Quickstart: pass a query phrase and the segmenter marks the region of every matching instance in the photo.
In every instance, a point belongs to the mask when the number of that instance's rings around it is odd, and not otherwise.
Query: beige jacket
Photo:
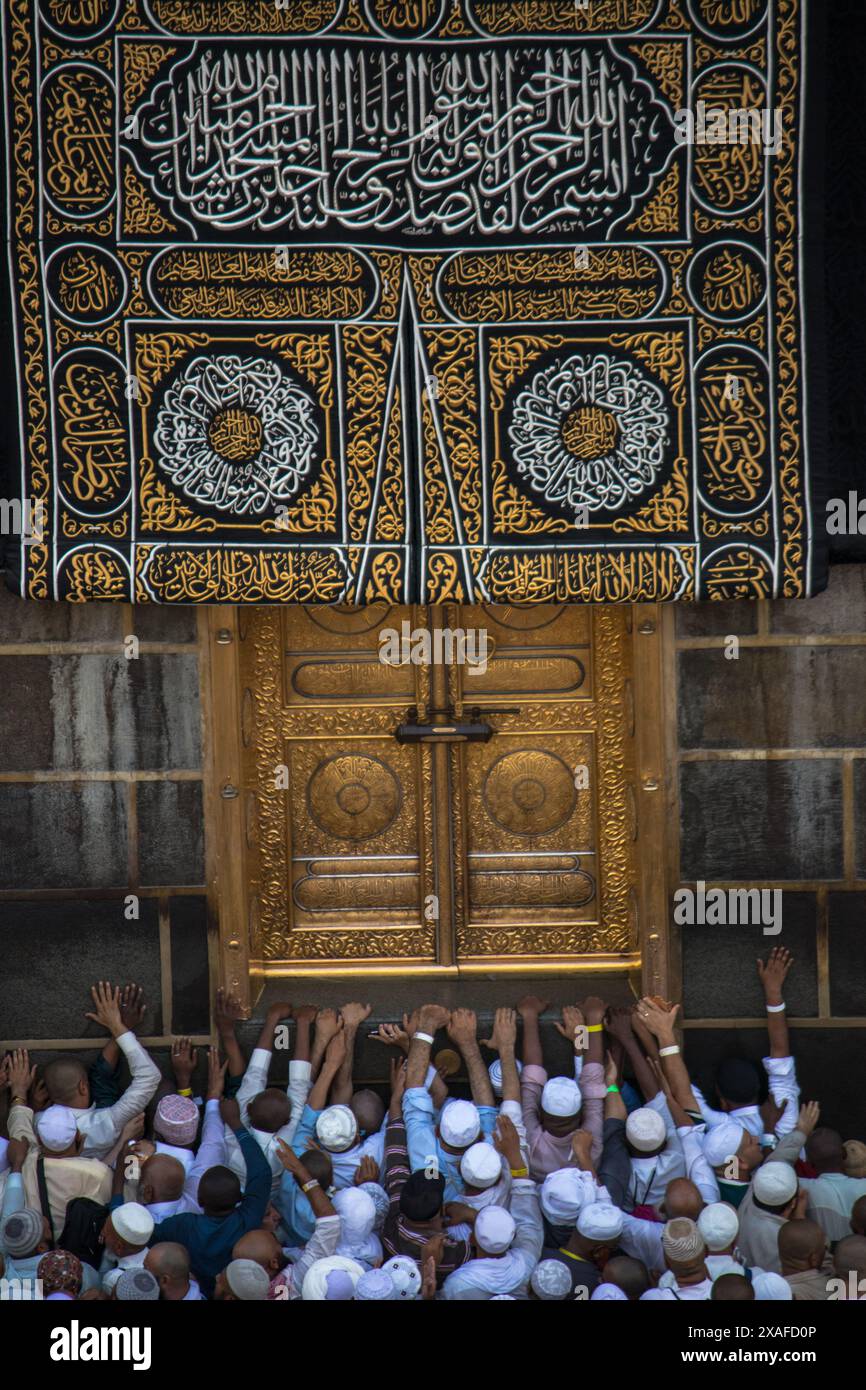
[[[101,1160],[73,1157],[53,1158],[45,1156],[45,1175],[55,1239],[59,1242],[65,1221],[66,1206],[76,1197],[86,1197],[104,1205],[110,1201],[112,1188],[112,1172]],[[30,1148],[22,1170],[26,1204],[37,1211],[41,1210],[37,1166],[40,1151],[33,1124],[33,1111],[28,1107],[16,1103],[9,1111],[8,1126],[9,1138],[26,1139]]]

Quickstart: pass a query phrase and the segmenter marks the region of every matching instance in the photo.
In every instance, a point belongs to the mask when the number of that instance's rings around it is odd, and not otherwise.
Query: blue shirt
[[[246,1163],[247,1180],[242,1202],[230,1213],[222,1218],[192,1213],[184,1213],[164,1219],[155,1226],[149,1245],[166,1241],[180,1243],[188,1248],[192,1271],[197,1279],[205,1298],[212,1298],[217,1275],[231,1262],[233,1247],[243,1234],[261,1226],[270,1197],[272,1178],[270,1166],[255,1139],[244,1127],[234,1131]]]

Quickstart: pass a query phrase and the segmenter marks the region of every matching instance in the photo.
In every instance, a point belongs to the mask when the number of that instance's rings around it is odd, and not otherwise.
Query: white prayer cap
[[[541,1107],[549,1115],[565,1118],[575,1116],[579,1113],[582,1102],[581,1092],[573,1078],[558,1076],[548,1080],[544,1086],[541,1098]]]
[[[388,1260],[382,1267],[391,1277],[397,1289],[397,1297],[403,1299],[416,1299],[421,1290],[422,1278],[420,1270],[416,1261],[410,1257],[401,1255]]]
[[[593,1202],[582,1208],[577,1218],[577,1229],[580,1234],[588,1239],[602,1241],[609,1241],[618,1239],[622,1232],[624,1223],[622,1210],[610,1203]]]
[[[338,1104],[327,1107],[318,1117],[316,1123],[316,1136],[324,1149],[338,1153],[348,1150],[355,1144],[358,1134],[357,1122],[353,1113],[347,1105]]]
[[[472,1102],[460,1099],[456,1099],[447,1103],[441,1112],[439,1128],[443,1142],[455,1148],[465,1149],[476,1141],[481,1131],[480,1118],[477,1108]]]
[[[501,1097],[502,1093],[502,1070],[500,1058],[496,1058],[490,1065],[488,1069],[491,1085],[496,1096]],[[518,1076],[522,1073],[522,1063],[515,1059]]]
[[[593,1291],[590,1296],[590,1301],[628,1301],[627,1296],[619,1286],[611,1283],[600,1283]]]
[[[540,1194],[540,1202],[543,1213],[552,1224],[560,1226],[575,1224],[578,1213],[587,1200],[587,1182],[581,1170],[574,1168],[562,1168],[548,1174],[543,1181]]]
[[[333,1204],[341,1219],[341,1234],[343,1239],[351,1243],[359,1242],[367,1238],[372,1232],[376,1217],[376,1209],[372,1197],[360,1188],[352,1186],[334,1193]]]
[[[696,1223],[688,1217],[678,1217],[668,1221],[663,1228],[662,1237],[662,1249],[668,1259],[680,1263],[703,1258],[706,1252],[706,1246]]]
[[[479,1212],[474,1225],[474,1232],[476,1243],[486,1254],[495,1256],[502,1254],[510,1247],[515,1235],[516,1225],[511,1213],[501,1206],[491,1205]]]
[[[346,1275],[353,1289],[364,1272],[363,1266],[350,1258],[337,1255],[332,1255],[316,1261],[310,1267],[303,1281],[302,1298],[308,1301],[328,1301],[328,1277],[333,1274],[342,1274]]]
[[[724,1202],[715,1202],[706,1206],[699,1215],[697,1222],[698,1229],[707,1249],[711,1252],[726,1250],[738,1236],[739,1223],[736,1209],[731,1204]]]
[[[561,1261],[549,1258],[539,1261],[531,1275],[531,1288],[539,1299],[550,1301],[566,1299],[572,1290],[571,1277],[568,1270]]]
[[[753,1194],[759,1201],[772,1206],[780,1206],[791,1200],[798,1191],[798,1179],[794,1168],[786,1162],[768,1161],[758,1168],[753,1179]]]
[[[145,1246],[153,1234],[154,1220],[148,1209],[140,1203],[128,1202],[110,1211],[111,1224],[117,1235],[129,1244],[136,1246]]]
[[[358,1185],[358,1190],[365,1192],[372,1198],[376,1211],[376,1217],[373,1230],[380,1232],[390,1209],[390,1199],[382,1186],[376,1182],[365,1182]]]
[[[756,1301],[788,1301],[793,1300],[793,1290],[790,1284],[779,1274],[762,1270],[758,1270],[753,1273],[752,1284]]]
[[[745,1132],[743,1124],[731,1119],[726,1119],[707,1130],[703,1142],[704,1155],[711,1167],[718,1168],[729,1162],[737,1154]]]
[[[492,1145],[484,1142],[474,1144],[464,1152],[460,1161],[461,1176],[468,1185],[482,1190],[494,1186],[499,1180],[502,1174],[502,1161],[500,1155]]]
[[[662,1116],[658,1111],[645,1107],[640,1107],[629,1114],[626,1123],[626,1137],[633,1147],[641,1152],[651,1152],[658,1149],[666,1140],[666,1127]]]
[[[77,1124],[75,1112],[71,1108],[60,1105],[52,1105],[36,1115],[36,1130],[42,1146],[51,1152],[62,1152],[70,1147],[74,1141],[77,1133]]]
[[[241,1301],[267,1301],[270,1282],[266,1270],[260,1265],[251,1259],[237,1259],[230,1262],[225,1269],[226,1280],[232,1293]]]
[[[397,1289],[392,1278],[385,1270],[376,1268],[366,1271],[357,1282],[355,1286],[355,1300],[360,1301],[393,1301],[399,1298]]]

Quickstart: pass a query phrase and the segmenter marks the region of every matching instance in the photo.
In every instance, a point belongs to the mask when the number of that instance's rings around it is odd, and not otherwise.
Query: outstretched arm
[[[758,974],[764,989],[770,1050],[770,1057],[775,1058],[790,1056],[789,1033],[783,995],[784,981],[793,963],[792,955],[785,947],[773,947],[765,963],[759,958],[757,962]]]
[[[343,1022],[343,1031],[346,1043],[345,1055],[332,1087],[331,1099],[334,1104],[350,1104],[353,1092],[353,1070],[355,1041],[360,1024],[368,1018],[372,1010],[372,1006],[359,1003],[348,1003],[341,1008],[341,1015]]]
[[[242,1078],[246,1068],[244,1057],[236,1036],[236,1022],[244,1019],[246,1011],[237,995],[223,988],[219,988],[216,993],[214,1009],[214,1020],[218,1036],[228,1062],[228,1076],[232,1078]]]
[[[517,1003],[517,1011],[523,1022],[523,1066],[534,1065],[540,1067],[544,1066],[539,1026],[539,1017],[548,1008],[548,1003],[537,996],[526,995]]]
[[[676,1037],[675,1028],[680,1005],[675,1005],[668,1011],[662,1008],[649,997],[645,997],[638,1004],[637,1013],[643,1025],[657,1042],[661,1068],[674,1099],[683,1111],[698,1112],[700,1107],[692,1089],[690,1079]]]
[[[659,1091],[658,1081],[633,1031],[630,1008],[617,1007],[609,1009],[606,1025],[608,1032],[621,1043],[631,1063],[638,1086],[646,1102],[651,1100]]]
[[[449,1037],[458,1046],[466,1064],[471,1094],[476,1106],[494,1107],[495,1100],[487,1068],[484,1063],[477,1040],[477,1020],[475,1012],[462,1007],[452,1012],[448,1030]]]

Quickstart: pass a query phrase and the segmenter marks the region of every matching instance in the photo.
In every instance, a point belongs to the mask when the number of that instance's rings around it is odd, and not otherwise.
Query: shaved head
[[[160,1242],[148,1249],[143,1265],[159,1280],[166,1279],[173,1282],[184,1282],[188,1280],[190,1271],[190,1256],[185,1246],[173,1242]]]
[[[820,1172],[843,1172],[845,1157],[844,1143],[840,1134],[830,1128],[822,1127],[816,1129],[806,1142],[805,1149],[807,1160]]]
[[[156,1152],[145,1160],[141,1170],[141,1191],[145,1204],[177,1201],[182,1195],[186,1176],[183,1164],[173,1156]]]
[[[616,1256],[607,1261],[602,1271],[603,1282],[614,1284],[626,1294],[630,1301],[637,1301],[652,1285],[646,1266],[640,1260],[627,1256]]]
[[[834,1255],[834,1267],[837,1275],[846,1279],[853,1271],[858,1280],[866,1278],[866,1236],[852,1235],[839,1241],[835,1248]]]
[[[231,1169],[222,1165],[215,1165],[205,1172],[200,1181],[198,1191],[198,1201],[204,1213],[210,1215],[225,1215],[236,1207],[241,1197],[241,1189],[238,1177]]]
[[[249,1259],[258,1264],[270,1274],[278,1273],[286,1264],[286,1258],[279,1243],[271,1232],[264,1229],[255,1229],[244,1234],[235,1244],[232,1251],[232,1260]]]
[[[664,1209],[668,1219],[683,1217],[696,1221],[705,1205],[704,1199],[694,1182],[684,1177],[671,1179],[665,1190]]]
[[[249,1117],[253,1127],[269,1133],[275,1133],[289,1122],[291,1115],[291,1104],[286,1093],[276,1088],[270,1087],[257,1094],[250,1103],[248,1109]]]
[[[383,1101],[376,1093],[369,1089],[363,1089],[354,1094],[350,1102],[350,1108],[355,1117],[360,1132],[365,1135],[375,1134],[380,1129],[385,1113],[385,1106]]]
[[[780,1228],[778,1238],[778,1247],[783,1273],[793,1273],[812,1268],[818,1268],[823,1260],[827,1243],[825,1234],[818,1224],[808,1219],[795,1219],[787,1222]]]
[[[83,1083],[89,1097],[88,1075],[86,1069],[78,1057],[64,1056],[54,1060],[47,1065],[44,1072],[44,1080],[52,1103],[66,1105],[76,1098]]]
[[[734,1273],[728,1273],[720,1276],[713,1282],[711,1294],[711,1301],[755,1301],[754,1289],[751,1283],[745,1276]]]

